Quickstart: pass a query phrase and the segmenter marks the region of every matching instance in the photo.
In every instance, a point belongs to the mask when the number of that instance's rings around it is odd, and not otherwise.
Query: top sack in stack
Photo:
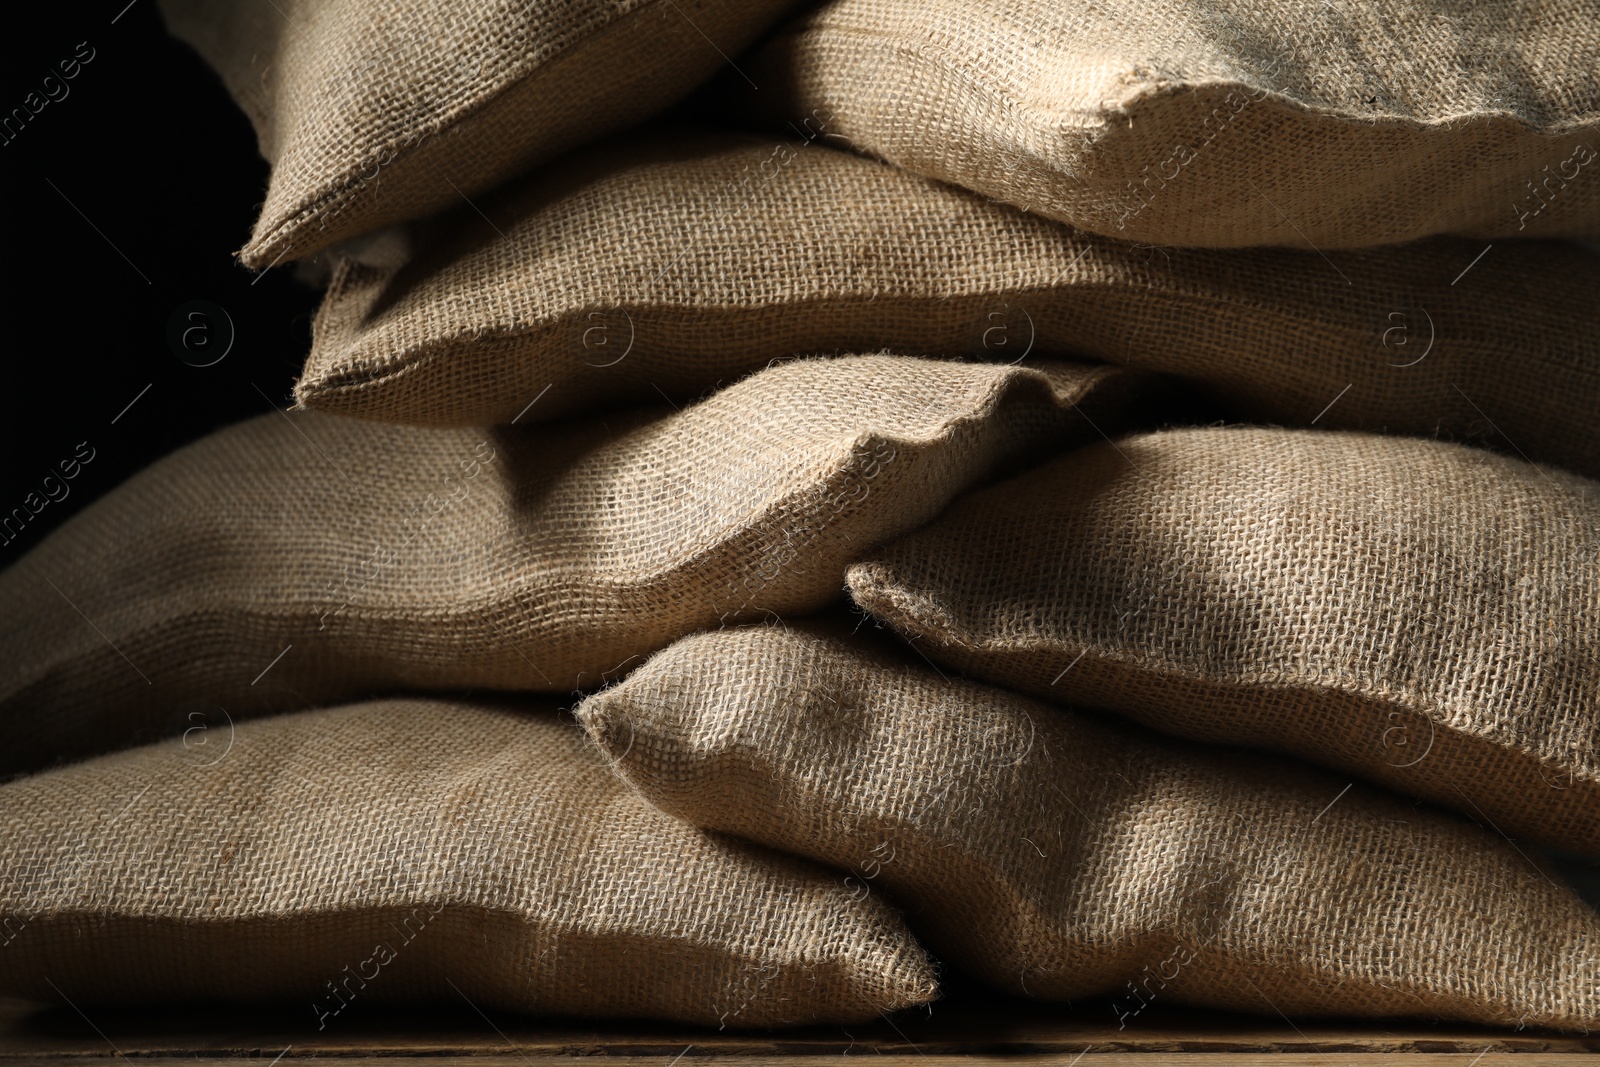
[[[645,118],[695,87],[790,5],[784,0],[689,0],[661,5],[638,0],[579,0],[560,4],[361,0],[163,0],[166,24],[211,63],[254,125],[263,155],[274,165],[266,198],[242,260],[254,268],[308,256],[337,243],[456,203],[586,140]]]
[[[1600,2],[1427,5],[1413,1],[1145,0],[1058,4],[1035,0],[832,0],[766,44],[746,70],[762,90],[751,98],[775,120],[820,116],[849,144],[888,161],[1097,233],[1165,245],[1231,247],[1266,244],[1326,248],[1401,242],[1440,232],[1485,236],[1596,236],[1600,228],[1600,87]]]

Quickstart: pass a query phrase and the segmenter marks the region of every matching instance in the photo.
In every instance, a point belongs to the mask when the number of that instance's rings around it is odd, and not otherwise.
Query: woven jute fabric
[[[757,52],[745,67],[760,89],[748,98],[775,123],[819,114],[834,135],[883,159],[1099,233],[1164,245],[1227,247],[1268,244],[1326,249],[1405,241],[1440,232],[1498,236],[1596,236],[1600,227],[1600,65],[1600,2],[1438,5],[1411,0],[1167,0],[1062,4],[1039,0],[832,0],[804,16]]]
[[[1068,362],[1028,368],[867,356],[779,364],[676,414],[669,407],[549,426],[435,430],[281,411],[226,429],[159,462],[83,511],[0,576],[0,717],[8,732],[0,769],[25,768],[187,725],[190,701],[208,702],[234,716],[408,690],[471,687],[565,692],[592,686],[681,635],[726,621],[816,609],[843,597],[844,569],[875,545],[928,521],[959,492],[1007,464],[1115,431],[1145,403],[1137,372]]]
[[[459,425],[511,420],[547,385],[551,391],[522,421],[668,395],[680,402],[792,352],[877,350],[1004,361],[1067,353],[1178,375],[1242,416],[1266,421],[1456,437],[1600,475],[1600,338],[1591,327],[1600,260],[1560,241],[1496,244],[1440,239],[1400,247],[1344,252],[1153,250],[1095,237],[799,137],[766,141],[725,134],[607,144],[480,204],[492,223],[470,208],[430,226],[411,262],[388,270],[351,261],[341,266],[315,323],[314,344],[296,395],[307,407],[388,421]]]
[[[643,119],[689,91],[791,5],[785,0],[586,0],[552,3],[347,0],[161,0],[167,24],[213,66],[255,127],[262,153],[273,166],[266,199],[242,260],[255,268],[306,256],[346,239],[455,204],[585,141]]]
[[[935,952],[1012,992],[1051,999],[1110,994],[1124,1025],[1150,1003],[1179,1002],[1276,1014],[1419,1015],[1489,1023],[1581,1028],[1600,1026],[1600,916],[1489,830],[1279,757],[1184,746],[972,682],[943,678],[902,650],[895,657],[821,631],[771,624],[690,636],[659,653],[616,686],[587,698],[576,714],[624,777],[652,802],[695,823],[848,869],[846,884],[865,899],[882,892],[904,905],[909,924]]]
[[[0,993],[44,1000],[128,1004],[192,1000],[305,1002],[319,1029],[332,1029],[375,1002],[433,1002],[529,1012],[638,1016],[742,1026],[858,1019],[934,998],[932,966],[899,917],[880,901],[852,895],[836,875],[801,860],[699,831],[646,803],[615,778],[579,729],[557,720],[554,706],[401,699],[283,716],[220,730],[202,746],[173,740],[0,786]]]
[[[1113,710],[1177,735],[1284,750],[1455,808],[1502,831],[1579,852],[1600,851],[1600,483],[1465,447],[1368,435],[1239,428],[1158,432],[1086,449],[958,502],[936,522],[851,567],[848,586],[857,603],[906,634],[929,656],[991,681],[1045,697]]]

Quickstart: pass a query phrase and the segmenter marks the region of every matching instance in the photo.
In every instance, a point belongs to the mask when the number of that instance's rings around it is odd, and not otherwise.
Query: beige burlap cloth
[[[1443,6],[1412,0],[1171,0],[1062,4],[1039,0],[831,0],[805,15],[763,47],[747,68],[761,89],[748,97],[776,128],[815,116],[843,141],[905,167],[1098,233],[1162,245],[1229,247],[1265,244],[1322,249],[1402,242],[1441,232],[1506,237],[1600,235],[1600,4],[1593,0]]]
[[[473,198],[509,176],[554,159],[575,145],[649,116],[693,89],[791,5],[785,0],[575,0],[559,3],[456,4],[446,0],[228,0],[161,0],[169,29],[195,47],[220,76],[255,128],[262,153],[272,164],[271,180],[252,236],[240,254],[246,265],[260,268],[310,255],[339,242]]]
[[[694,822],[852,871],[848,883],[864,900],[883,892],[906,906],[908,921],[935,951],[1006,990],[1049,999],[1109,994],[1124,1025],[1151,1003],[1180,1002],[1274,1014],[1419,1015],[1498,1024],[1586,1029],[1600,1024],[1600,916],[1492,832],[1280,756],[1234,753],[1171,741],[971,682],[943,678],[904,650],[891,655],[793,624],[738,628],[684,638],[579,707],[577,715],[626,779],[648,799]]]
[[[607,1016],[634,1015],[740,1027],[867,1018],[935,996],[932,966],[897,915],[809,863],[697,830],[640,800],[608,771],[604,760],[547,700],[503,705],[403,698],[225,726],[0,786],[0,993],[54,1001],[136,1004],[197,1000],[305,1002],[308,1030],[332,1029],[373,1003],[467,1001],[478,1008]]]
[[[216,433],[155,464],[73,518],[0,576],[0,716],[10,733],[0,770],[26,768],[187,727],[192,711],[211,718],[333,703],[387,692],[464,688],[566,691],[597,686],[680,635],[723,622],[813,610],[842,598],[845,567],[876,544],[928,521],[959,492],[1005,466],[1113,431],[1144,404],[1137,373],[1068,362],[1011,367],[870,356],[777,365],[679,413],[667,408],[536,427],[436,430],[278,411]]]
[[[1173,734],[1290,752],[1453,807],[1489,826],[1575,851],[1600,852],[1600,484],[1465,447],[1368,435],[1252,429],[1177,430],[1092,446],[958,502],[940,520],[852,566],[848,581],[856,602],[908,635],[929,657],[1044,698],[1111,709]]]
[[[911,354],[1005,361],[1068,353],[1176,375],[1240,416],[1279,423],[1452,437],[1600,475],[1600,337],[1591,325],[1600,281],[1600,258],[1557,241],[1483,244],[1449,238],[1360,251],[1151,249],[1095,237],[791,134],[765,139],[728,134],[622,138],[478,203],[492,222],[469,206],[427,227],[404,266],[381,267],[349,261],[337,273],[318,317],[298,399],[311,408],[386,421],[455,426],[510,421],[548,387],[523,421],[670,397],[681,403],[791,353],[893,349]]]

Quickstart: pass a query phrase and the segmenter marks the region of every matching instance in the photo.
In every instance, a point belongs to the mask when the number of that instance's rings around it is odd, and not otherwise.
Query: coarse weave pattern
[[[580,143],[648,116],[688,91],[790,6],[787,0],[579,0],[559,3],[524,3],[517,0],[267,0],[161,0],[168,27],[195,47],[218,72],[255,127],[263,155],[274,165],[264,206],[241,259],[256,268],[310,255],[334,243],[454,204]]]
[[[617,781],[578,730],[557,721],[550,706],[395,700],[280,717],[240,726],[200,747],[172,741],[0,786],[0,994],[135,1005],[189,999],[306,1001],[324,1029],[351,1002],[458,1001],[507,1010],[611,1016],[641,1015],[711,1024],[756,1025],[859,1019],[933,998],[932,967],[897,915],[808,863],[704,834],[650,806]]]
[[[1253,429],[1207,429],[1151,434],[1090,448],[958,502],[943,518],[850,568],[849,587],[858,604],[912,637],[926,654],[992,681],[1046,697],[1111,709],[1175,734],[1292,752],[1454,807],[1503,830],[1574,851],[1600,852],[1600,484],[1459,446],[1364,435]]]
[[[1182,376],[1244,416],[1283,423],[1457,437],[1600,474],[1600,337],[1589,324],[1600,283],[1600,259],[1561,242],[1500,243],[1474,265],[1482,245],[1450,239],[1354,252],[1151,250],[1097,238],[816,143],[801,146],[722,135],[609,145],[481,204],[494,226],[469,208],[437,225],[414,260],[396,271],[349,263],[341,267],[315,323],[315,343],[296,395],[308,407],[388,421],[456,425],[509,421],[548,385],[551,391],[522,421],[667,394],[682,401],[789,353],[890,348],[907,353],[1006,360],[1066,352]]]
[[[235,715],[340,701],[402,689],[478,688],[559,691],[591,686],[676,637],[720,622],[816,609],[842,597],[845,567],[876,544],[928,521],[962,490],[1001,465],[1123,425],[1139,376],[1116,368],[1060,363],[1027,368],[861,357],[788,363],[760,373],[680,413],[637,412],[581,424],[450,430],[417,429],[317,415],[273,413],[215,434],[151,467],[65,524],[0,578],[0,715],[9,734],[0,769],[13,770],[126,743],[143,732],[186,727],[187,701],[207,702]]]
[[[1600,1025],[1600,917],[1492,833],[1448,816],[1423,812],[1384,792],[1312,771],[1283,758],[1180,747],[982,685],[944,679],[918,663],[861,648],[857,641],[772,625],[691,636],[659,653],[617,686],[588,698],[577,714],[643,796],[696,823],[853,870],[850,884],[865,898],[880,889],[907,903],[909,920],[932,947],[1005,989],[1049,999],[1115,993],[1124,1018],[1152,999],[1288,1014],[1425,1015],[1489,1023],[1585,1028]]]
[[[1436,5],[1412,0],[1104,0],[1067,4],[1036,0],[831,0],[765,45],[747,67],[761,91],[750,98],[776,122],[820,114],[835,135],[886,160],[1098,233],[1166,245],[1229,247],[1263,244],[1327,248],[1401,242],[1436,233],[1595,237],[1600,229],[1600,64],[1600,1]]]

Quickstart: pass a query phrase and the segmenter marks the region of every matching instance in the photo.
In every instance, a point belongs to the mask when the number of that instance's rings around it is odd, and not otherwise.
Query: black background
[[[159,457],[222,425],[289,405],[289,392],[309,346],[310,322],[320,294],[281,268],[258,275],[236,261],[264,195],[268,172],[249,122],[196,53],[166,33],[153,0],[37,5],[5,35],[0,73],[0,115],[27,108],[24,100],[77,51],[94,56],[24,127],[0,147],[6,249],[10,260],[4,292],[9,353],[0,481],[0,517],[46,498],[40,483],[84,441],[96,457],[8,543],[0,544],[0,567],[8,566],[64,519]],[[221,306],[232,321],[235,337],[227,355],[212,366],[193,367],[168,346],[168,324],[180,306],[196,299]],[[225,325],[191,319],[191,344],[221,343]]]

